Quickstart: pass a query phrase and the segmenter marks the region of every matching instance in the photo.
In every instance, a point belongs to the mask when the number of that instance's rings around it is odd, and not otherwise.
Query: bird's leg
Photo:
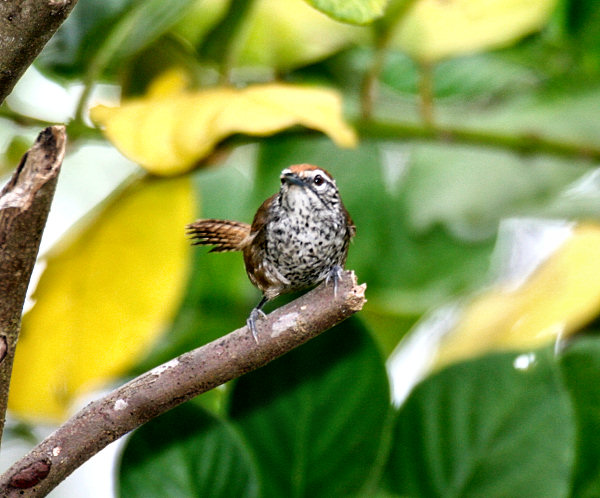
[[[343,269],[340,265],[336,265],[331,268],[329,273],[325,280],[327,286],[330,280],[333,280],[334,299],[337,298],[337,293],[340,280],[341,281]]]
[[[258,345],[258,339],[256,325],[256,320],[260,317],[266,317],[265,313],[262,310],[262,308],[266,303],[269,299],[265,296],[263,296],[258,304],[251,312],[247,320],[247,326],[251,332],[254,339]]]

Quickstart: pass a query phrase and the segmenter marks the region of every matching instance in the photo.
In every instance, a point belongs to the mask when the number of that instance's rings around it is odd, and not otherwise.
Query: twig
[[[136,378],[102,398],[89,404],[9,469],[0,479],[0,497],[43,497],[79,466],[111,442],[153,418],[195,396],[262,366],[328,329],[361,309],[365,301],[365,285],[357,285],[354,272],[345,271],[338,288],[337,298],[333,298],[332,286],[324,284],[260,320],[258,326],[258,345],[245,327],[168,362]]]
[[[14,354],[19,332],[22,309],[31,274],[37,255],[42,234],[53,197],[58,175],[65,151],[66,136],[64,125],[45,128],[39,135],[33,147],[26,153],[11,179],[0,193],[0,438],[3,430]]]
[[[380,38],[375,49],[371,64],[364,76],[361,86],[361,95],[360,99],[361,109],[361,115],[362,119],[367,120],[371,118],[373,114],[373,107],[377,98],[379,78],[383,69],[387,53],[389,41],[391,37],[388,35]]]
[[[0,105],[11,91],[18,80],[40,52],[47,42],[70,13],[77,0],[2,0],[0,4]]]
[[[376,36],[375,45],[375,51],[370,65],[364,75],[361,87],[361,96],[360,100],[361,108],[361,115],[363,119],[368,119],[372,117],[373,109],[374,104],[377,98],[379,79],[384,66],[387,53],[392,42],[396,31],[403,21],[405,16],[409,13],[416,0],[405,0],[401,2],[392,2],[387,8],[385,16],[374,23],[374,32]]]
[[[418,87],[419,97],[419,110],[422,121],[426,128],[434,128],[434,92],[433,69],[433,65],[429,62],[423,61],[419,63],[419,83]]]
[[[361,137],[365,138],[388,139],[417,139],[427,141],[444,141],[448,143],[475,145],[500,149],[522,154],[545,154],[572,159],[577,158],[595,161],[600,161],[600,147],[588,144],[571,142],[550,138],[536,132],[526,133],[506,133],[446,126],[431,127],[419,124],[381,121],[371,120],[373,121],[357,121],[355,125]]]

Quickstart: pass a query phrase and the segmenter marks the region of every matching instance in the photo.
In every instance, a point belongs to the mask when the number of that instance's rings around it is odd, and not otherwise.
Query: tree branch
[[[516,153],[531,154],[546,154],[559,157],[570,158],[576,158],[593,161],[600,161],[600,147],[590,144],[578,143],[547,137],[534,131],[530,133],[507,133],[447,126],[437,126],[433,127],[409,122],[394,122],[371,120],[369,121],[356,121],[355,125],[361,137],[366,138],[399,140],[400,139],[408,139],[428,141],[444,141],[448,143],[473,145],[494,148]]]
[[[79,466],[107,445],[140,425],[195,396],[262,366],[337,324],[362,308],[366,284],[357,285],[354,273],[346,270],[338,288],[337,297],[332,300],[332,286],[324,284],[274,312],[258,323],[258,345],[248,329],[244,327],[168,362],[136,378],[102,398],[89,404],[14,465],[0,477],[0,497],[43,497]]]
[[[20,327],[21,314],[29,281],[37,255],[42,234],[53,197],[58,175],[65,151],[66,137],[64,125],[45,128],[39,135],[34,145],[24,156],[11,179],[0,193],[0,400],[0,439],[3,431],[13,360]]]
[[[20,77],[31,64],[51,37],[66,18],[78,0],[2,0],[0,4],[0,105],[9,94]]]

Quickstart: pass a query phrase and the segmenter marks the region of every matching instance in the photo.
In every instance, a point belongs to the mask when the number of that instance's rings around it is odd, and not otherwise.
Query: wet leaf
[[[15,360],[9,403],[10,409],[20,416],[35,420],[59,420],[65,416],[73,399],[88,389],[97,388],[129,368],[153,343],[170,321],[178,306],[186,283],[190,247],[183,233],[183,227],[194,215],[190,179],[141,181],[110,200],[99,215],[47,257],[47,267],[40,280],[34,296],[37,301],[31,311],[24,316],[21,335]]]
[[[182,92],[165,95],[165,86],[161,84],[161,96],[149,93],[146,97],[126,102],[119,108],[95,107],[91,112],[92,119],[103,127],[106,135],[124,155],[140,164],[153,174],[170,175],[182,173],[192,168],[197,161],[209,154],[218,142],[231,134],[240,133],[259,136],[270,135],[295,125],[301,125],[327,133],[340,147],[353,147],[356,143],[355,133],[343,120],[340,96],[335,92],[329,89],[281,84],[268,84],[251,86],[241,90],[225,87],[193,92]]]
[[[400,48],[418,60],[432,62],[445,58],[505,45],[515,40],[539,29],[546,23],[556,3],[556,0],[448,0],[444,1],[434,0],[418,0],[400,20],[396,30],[394,43]]]

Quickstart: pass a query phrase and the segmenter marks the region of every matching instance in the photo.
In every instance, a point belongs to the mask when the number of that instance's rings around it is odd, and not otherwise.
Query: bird
[[[257,211],[251,225],[238,221],[215,219],[199,219],[186,226],[187,233],[192,239],[193,245],[214,246],[209,252],[242,251],[248,279],[262,292],[262,298],[252,310],[247,320],[247,325],[254,339],[258,344],[257,320],[265,315],[262,309],[266,303],[282,294],[298,291],[311,287],[323,281],[332,282],[335,297],[343,268],[347,258],[349,244],[356,232],[356,227],[343,203],[335,181],[331,174],[323,168],[309,164],[296,164],[284,169],[280,176],[281,185],[279,191],[264,201]]]

